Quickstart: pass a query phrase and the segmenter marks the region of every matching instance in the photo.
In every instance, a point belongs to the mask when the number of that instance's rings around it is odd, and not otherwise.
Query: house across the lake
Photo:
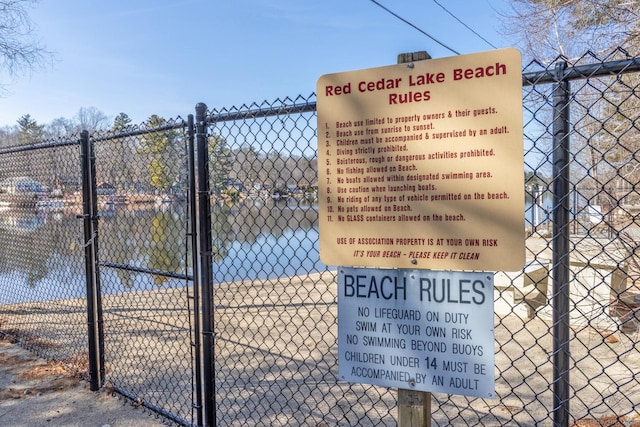
[[[37,181],[29,177],[24,176],[20,177],[9,178],[0,182],[0,206],[23,207],[28,207],[35,206],[39,201],[47,198],[47,191],[46,187]]]

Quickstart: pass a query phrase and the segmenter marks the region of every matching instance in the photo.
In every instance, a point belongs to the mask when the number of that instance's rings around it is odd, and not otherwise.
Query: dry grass
[[[70,373],[63,363],[54,361],[43,361],[32,354],[23,352],[16,354],[0,350],[0,363],[2,375],[8,378],[4,385],[0,390],[0,400],[26,398],[30,396],[76,386],[80,380],[78,376]],[[8,342],[7,336],[2,336],[1,342]]]
[[[637,414],[633,416],[617,416],[613,415],[596,418],[585,418],[577,421],[572,427],[589,427],[593,426],[606,427],[640,427],[640,415]]]

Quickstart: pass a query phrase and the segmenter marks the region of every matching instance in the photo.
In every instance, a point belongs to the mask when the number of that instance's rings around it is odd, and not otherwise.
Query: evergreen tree
[[[42,138],[43,134],[44,127],[38,124],[36,120],[32,119],[30,115],[26,114],[19,118],[17,122],[19,129],[19,139],[21,144],[27,144],[32,143],[41,138]]]
[[[208,161],[209,165],[210,183],[210,190],[215,194],[219,194],[226,189],[231,170],[230,151],[226,144],[226,140],[218,135],[211,135],[208,139],[208,153],[209,157]]]
[[[169,193],[173,184],[178,182],[180,165],[178,153],[176,145],[177,133],[173,130],[157,129],[162,127],[166,124],[166,120],[156,115],[152,115],[148,121],[147,125],[149,132],[144,135],[139,151],[142,154],[146,155],[149,176],[148,174],[149,186],[162,193]]]
[[[125,113],[121,112],[115,117],[113,125],[111,129],[113,133],[123,133],[129,131],[133,127],[131,124],[132,121],[129,116]]]
[[[134,154],[136,150],[135,146],[136,140],[122,136],[122,138],[115,138],[113,141],[112,154],[103,160],[108,163],[110,181],[118,191],[130,191],[134,181],[135,158]],[[125,133],[133,128],[130,117],[126,114],[122,112],[115,117],[111,130],[116,137],[120,134]]]

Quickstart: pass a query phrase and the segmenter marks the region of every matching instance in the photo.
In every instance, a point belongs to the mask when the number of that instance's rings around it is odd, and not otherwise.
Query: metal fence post
[[[194,117],[191,113],[188,117],[188,166],[189,186],[188,190],[191,251],[193,286],[193,303],[195,315],[194,314],[193,339],[194,356],[195,374],[195,387],[196,399],[195,406],[197,414],[197,425],[201,426],[203,422],[202,379],[202,347],[200,319],[200,296],[199,269],[200,267],[198,249],[198,221],[196,193],[195,139],[195,132]]]
[[[569,168],[570,154],[570,145],[569,82],[564,77],[566,62],[556,64],[555,71],[556,82],[553,89],[553,239],[552,267],[553,277],[553,293],[552,297],[553,315],[553,409],[554,427],[569,427],[570,369],[570,334],[569,316],[570,304],[569,287],[570,271],[569,246],[570,172]]]
[[[89,133],[85,130],[80,134],[82,182],[83,208],[84,242],[87,301],[88,351],[89,379],[91,391],[97,391],[100,386],[101,376],[104,372],[103,367],[103,356],[100,351],[103,344],[101,337],[102,324],[101,326],[99,287],[97,276],[96,241],[97,237],[96,218],[97,194],[95,176],[95,160],[93,152],[93,146],[89,138]]]
[[[213,288],[212,265],[212,233],[211,220],[209,158],[206,128],[206,105],[199,102],[196,106],[196,132],[198,187],[198,232],[199,236],[200,282],[202,322],[202,341],[204,405],[204,418],[205,426],[215,426],[215,407],[214,384],[215,379],[212,367],[214,362],[213,345]]]
[[[104,328],[104,323],[102,297],[102,291],[100,273],[99,238],[99,217],[98,208],[97,185],[96,160],[94,145],[93,141],[90,141],[90,158],[89,156],[91,170],[92,212],[91,211],[93,258],[96,301],[96,314],[97,330],[98,352],[99,378],[101,387],[106,377],[105,367]]]

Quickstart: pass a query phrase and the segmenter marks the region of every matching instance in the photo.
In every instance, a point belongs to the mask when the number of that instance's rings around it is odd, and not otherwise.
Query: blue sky
[[[58,117],[73,118],[81,107],[96,107],[112,119],[120,112],[128,114],[135,123],[141,123],[154,113],[169,119],[193,113],[195,103],[204,102],[210,107],[222,108],[314,93],[317,79],[324,74],[394,64],[398,53],[426,50],[436,59],[454,54],[388,13],[370,0],[254,0],[218,1],[206,0],[42,0],[29,11],[39,38],[56,56],[51,67],[20,77],[9,86],[9,92],[0,99],[0,126],[12,125],[26,113],[43,125]],[[432,0],[378,0],[382,4],[462,54],[494,49],[459,23]],[[510,42],[500,36],[498,13],[507,7],[507,0],[438,0],[448,9],[496,47],[508,47]]]

